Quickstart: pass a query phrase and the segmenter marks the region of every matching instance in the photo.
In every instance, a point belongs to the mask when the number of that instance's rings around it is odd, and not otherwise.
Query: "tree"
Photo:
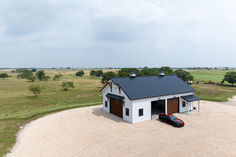
[[[9,77],[7,73],[0,73],[0,78],[2,78],[2,80]]]
[[[48,81],[50,78],[50,76],[47,76],[43,70],[42,70],[40,71],[39,71],[35,74],[40,81]]]
[[[119,70],[117,75],[119,76],[117,77],[123,77],[130,76],[130,73],[133,72],[138,76],[141,74],[139,70],[140,69],[134,68],[123,68]]]
[[[96,77],[101,77],[103,73],[103,71],[101,70],[97,70],[96,73]]]
[[[23,68],[19,68],[14,71],[17,73],[21,73],[29,69]]]
[[[37,72],[37,69],[36,68],[32,68],[31,71],[33,72]]]
[[[74,88],[74,83],[70,81],[68,81],[64,82],[66,81],[62,82],[61,87],[62,85],[63,90],[67,91],[69,88]]]
[[[33,82],[36,80],[36,76],[33,74],[29,75],[28,74],[27,79]]]
[[[181,69],[177,69],[179,70],[174,71],[175,76],[176,75],[184,81],[192,81],[194,77],[191,75],[190,74],[190,73]]]
[[[43,81],[48,81],[50,78],[50,76],[45,76],[47,75],[43,76]]]
[[[29,85],[29,89],[28,87],[29,91],[33,92],[36,97],[41,93],[41,87],[38,85],[31,85],[30,87]]]
[[[20,79],[31,77],[29,76],[33,75],[32,71],[31,71],[27,69],[20,69],[19,72],[20,70],[20,74],[17,75],[17,78],[22,78]]]
[[[53,78],[54,81],[59,81],[60,78],[64,76],[60,73],[58,74],[56,74]]]
[[[90,72],[90,76],[95,77],[96,76],[97,77],[101,77],[103,73],[103,72],[104,71],[100,70],[95,71],[97,70],[91,70]]]
[[[84,71],[80,71],[76,73],[76,76],[81,76],[81,78],[84,74]]]
[[[159,72],[164,72],[165,75],[172,75],[173,73],[173,69],[169,68],[171,67],[165,66],[160,68],[159,67]]]
[[[232,86],[235,82],[236,84],[236,72],[227,72],[224,77],[224,80],[232,84]]]
[[[42,70],[41,70],[37,72],[36,75],[39,80],[42,81],[45,77],[46,76],[44,71]]]
[[[149,76],[158,75],[159,71],[158,68],[151,68],[145,67],[140,71],[142,72],[144,76]]]
[[[90,72],[90,76],[96,76],[96,71],[95,70],[91,70]]]
[[[108,82],[112,77],[116,77],[116,74],[113,72],[105,72],[107,73],[103,73],[101,82],[104,84]]]

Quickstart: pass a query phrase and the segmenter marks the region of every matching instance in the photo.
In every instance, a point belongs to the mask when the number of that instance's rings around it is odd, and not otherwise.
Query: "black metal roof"
[[[139,99],[162,96],[176,94],[191,92],[194,92],[195,90],[185,82],[183,81],[175,75],[169,75],[165,76],[145,76],[133,78],[129,77],[121,77],[111,78],[111,79],[115,84],[120,86],[121,88],[131,100],[138,99]]]
[[[188,96],[184,96],[180,97],[187,101],[190,102],[201,100],[200,98],[194,95],[189,95]]]
[[[109,93],[105,96],[111,98],[113,98],[119,100],[123,100],[124,98],[124,97],[116,95]]]

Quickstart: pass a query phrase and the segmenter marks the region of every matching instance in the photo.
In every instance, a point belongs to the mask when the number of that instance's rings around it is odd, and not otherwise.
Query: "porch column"
[[[200,112],[200,99],[198,102],[198,112]]]
[[[165,99],[165,114],[167,114],[167,99]]]
[[[192,102],[187,102],[188,108],[188,115],[189,113],[190,109],[191,105],[190,107],[191,103]]]

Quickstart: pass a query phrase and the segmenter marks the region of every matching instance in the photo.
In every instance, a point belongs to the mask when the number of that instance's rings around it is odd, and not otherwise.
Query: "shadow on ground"
[[[104,109],[100,108],[95,108],[93,109],[92,110],[92,114],[96,115],[97,116],[101,117],[101,116],[107,119],[109,119],[116,122],[120,122],[127,123],[119,117],[115,115],[108,113],[102,110]]]

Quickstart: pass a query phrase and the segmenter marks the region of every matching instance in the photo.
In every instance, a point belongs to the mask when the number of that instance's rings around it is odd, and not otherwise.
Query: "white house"
[[[159,113],[163,113],[170,114],[177,113],[190,112],[198,108],[198,113],[199,111],[200,98],[194,95],[194,89],[175,75],[164,76],[163,72],[158,76],[147,76],[137,77],[134,73],[127,77],[123,77],[111,78],[101,91],[103,92],[103,110],[114,115],[118,116],[124,120],[131,123],[135,123],[156,118]],[[198,100],[198,107],[194,107],[194,102]]]

